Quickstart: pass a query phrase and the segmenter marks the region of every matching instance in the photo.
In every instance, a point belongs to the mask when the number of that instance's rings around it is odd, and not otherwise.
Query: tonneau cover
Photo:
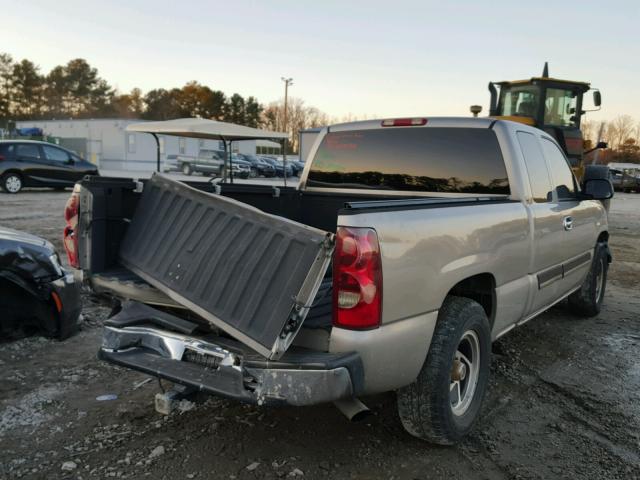
[[[333,248],[333,234],[263,212],[246,204],[218,195],[206,193],[156,173],[145,185],[139,204],[121,245],[120,257],[123,264],[155,287],[266,357],[272,359],[278,359],[290,344],[308,311],[330,261]]]

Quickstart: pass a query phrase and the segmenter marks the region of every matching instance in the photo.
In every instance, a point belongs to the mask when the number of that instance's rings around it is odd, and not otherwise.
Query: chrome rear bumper
[[[219,339],[235,345],[233,349],[212,340],[174,332],[149,326],[133,326],[119,327],[106,325],[102,345],[98,355],[103,360],[139,371],[208,393],[256,404],[286,404],[299,406],[329,402],[358,395],[362,389],[364,376],[360,359],[356,353],[336,354],[293,348],[278,361],[270,361],[248,350],[235,348],[238,344],[227,339]]]

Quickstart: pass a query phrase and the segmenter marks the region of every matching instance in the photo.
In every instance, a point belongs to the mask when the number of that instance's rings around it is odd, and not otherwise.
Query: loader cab
[[[554,137],[565,152],[577,176],[581,178],[582,160],[584,149],[582,133],[580,129],[581,118],[584,113],[583,106],[583,100],[584,94],[591,89],[589,83],[562,80],[544,76],[518,81],[490,82],[489,89],[491,94],[490,117],[504,119],[518,122],[539,128]],[[594,94],[594,104],[599,107],[600,101],[599,91]]]

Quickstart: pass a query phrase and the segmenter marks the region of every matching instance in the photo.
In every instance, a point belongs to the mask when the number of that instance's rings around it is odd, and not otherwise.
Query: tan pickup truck
[[[548,134],[518,123],[471,118],[412,118],[358,122],[327,127],[318,135],[297,188],[250,184],[180,183],[158,174],[142,185],[129,179],[85,178],[75,189],[67,241],[75,263],[95,291],[114,296],[121,306],[107,323],[99,356],[106,361],[151,374],[191,389],[261,405],[335,403],[351,418],[365,410],[359,397],[396,390],[400,419],[409,433],[439,444],[453,444],[469,432],[478,416],[488,384],[491,342],[567,297],[570,312],[590,316],[600,312],[609,261],[607,214],[601,202],[613,196],[610,179],[597,170],[587,172],[582,186],[577,183],[560,148]]]

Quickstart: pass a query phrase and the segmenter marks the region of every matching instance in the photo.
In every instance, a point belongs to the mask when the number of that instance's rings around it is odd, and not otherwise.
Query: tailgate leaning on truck
[[[284,353],[302,324],[329,264],[334,245],[333,234],[280,217],[268,214],[246,204],[222,196],[204,192],[157,174],[145,184],[141,199],[120,248],[121,263],[160,290],[267,358],[277,359]]]

